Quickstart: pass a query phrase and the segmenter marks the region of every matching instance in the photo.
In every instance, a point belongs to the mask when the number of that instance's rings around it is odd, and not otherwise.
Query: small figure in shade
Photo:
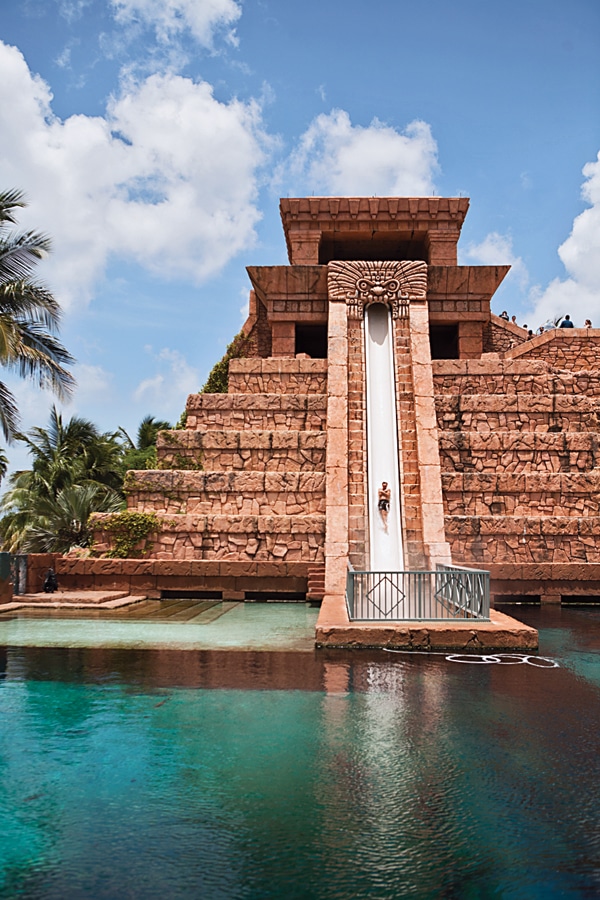
[[[384,527],[384,529],[387,533],[388,527],[388,517],[389,513],[391,492],[388,486],[388,483],[384,481],[381,487],[378,491],[378,508]]]
[[[570,318],[570,315],[566,314],[564,318],[560,324],[559,328],[573,328],[574,326]]]
[[[43,586],[44,592],[48,593],[52,593],[56,591],[58,587],[57,579],[54,571],[51,567],[47,572],[45,577]]]
[[[507,311],[505,310],[501,312],[500,317],[501,318],[507,321],[509,321],[509,316]]]
[[[589,318],[585,320],[584,328],[590,328],[592,327],[592,323],[590,319]]]

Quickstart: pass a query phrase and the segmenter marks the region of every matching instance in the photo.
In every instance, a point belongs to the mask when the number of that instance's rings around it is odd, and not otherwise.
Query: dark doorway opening
[[[431,355],[432,359],[459,359],[458,330],[458,325],[453,325],[430,325],[430,339]]]
[[[295,327],[295,354],[304,353],[312,358],[319,359],[323,359],[327,358],[327,324],[310,325],[297,323]]]
[[[564,605],[593,605],[595,606],[600,605],[600,596],[596,595],[561,595],[561,603]]]
[[[429,258],[424,235],[400,235],[375,232],[369,237],[357,237],[351,233],[343,233],[337,232],[333,234],[323,233],[319,249],[319,264],[324,265],[334,260],[339,261],[385,261],[416,260],[428,262]]]

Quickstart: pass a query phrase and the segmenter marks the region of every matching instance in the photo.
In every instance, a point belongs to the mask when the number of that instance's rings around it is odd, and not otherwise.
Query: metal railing
[[[490,572],[449,565],[438,565],[435,571],[404,571],[396,572],[348,571],[346,596],[350,620],[387,621],[446,621],[450,619],[468,619],[489,620],[489,594]]]

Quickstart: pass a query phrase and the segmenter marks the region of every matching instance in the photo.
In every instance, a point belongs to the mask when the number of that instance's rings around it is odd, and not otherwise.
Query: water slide
[[[369,305],[365,312],[365,342],[366,364],[368,507],[370,544],[370,570],[377,572],[392,571],[397,572],[404,569],[401,522],[399,461],[392,318],[389,308],[381,303]],[[390,490],[390,508],[386,526],[378,508],[378,491],[385,480]]]

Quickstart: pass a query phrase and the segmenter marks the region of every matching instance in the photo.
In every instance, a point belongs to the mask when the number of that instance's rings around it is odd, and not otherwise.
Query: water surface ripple
[[[559,662],[557,669],[523,665],[458,665],[439,656],[367,652],[57,648],[8,647],[0,651],[0,897],[57,900],[145,898],[340,898],[590,898],[600,896],[600,611],[519,609],[519,616],[541,628],[541,654]]]

